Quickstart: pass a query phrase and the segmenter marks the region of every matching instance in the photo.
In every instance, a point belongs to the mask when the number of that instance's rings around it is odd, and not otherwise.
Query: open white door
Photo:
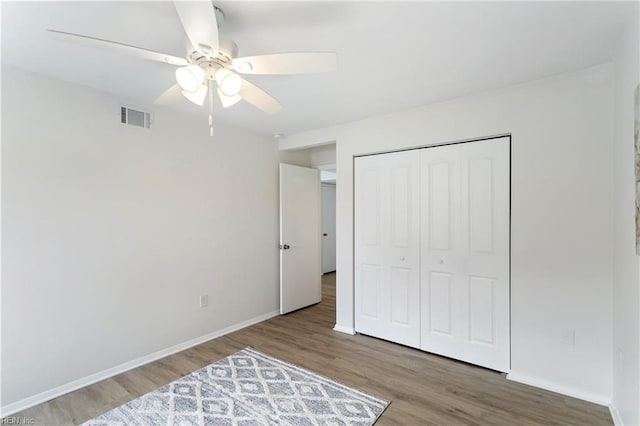
[[[321,203],[319,170],[285,164],[280,164],[280,314],[286,313],[320,302],[321,298]]]

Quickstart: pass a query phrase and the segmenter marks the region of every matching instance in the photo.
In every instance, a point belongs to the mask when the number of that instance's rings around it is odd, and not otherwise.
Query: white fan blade
[[[168,105],[177,102],[183,98],[181,92],[182,90],[178,84],[175,84],[161,94],[154,102],[154,104],[163,105]]]
[[[207,56],[215,56],[219,49],[219,45],[218,28],[214,6],[211,0],[186,1],[174,0],[174,5],[184,29],[194,49]]]
[[[233,69],[240,73],[249,74],[304,74],[313,73],[332,72],[337,70],[337,54],[334,52],[301,52],[299,53],[286,53],[262,55],[236,58],[232,60],[232,65]]]
[[[60,40],[78,43],[88,46],[95,47],[107,48],[121,53],[130,55],[145,59],[150,60],[168,63],[173,65],[182,66],[189,65],[185,59],[170,55],[138,47],[128,45],[121,43],[88,36],[48,29],[49,34],[53,37]]]
[[[227,108],[235,104],[241,100],[243,98],[239,95],[233,96],[229,96],[225,95],[218,86],[217,91],[217,92],[223,106],[223,108]]]
[[[281,104],[271,96],[261,89],[246,80],[243,79],[241,88],[239,94],[243,99],[263,111],[271,114],[279,111],[283,108]]]

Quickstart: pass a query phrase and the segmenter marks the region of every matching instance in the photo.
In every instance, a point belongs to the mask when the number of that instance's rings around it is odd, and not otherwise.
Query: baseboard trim
[[[608,396],[591,392],[585,391],[575,388],[559,384],[555,382],[511,371],[506,377],[509,380],[525,384],[558,393],[604,406],[610,406],[612,400]]]
[[[615,426],[624,426],[624,423],[620,414],[616,406],[612,403],[608,405],[608,408],[611,416]]]
[[[276,310],[250,319],[187,341],[152,353],[105,370],[73,381],[55,388],[48,390],[27,398],[0,407],[0,418],[9,416],[57,397],[125,372],[137,367],[141,366],[208,341],[239,330],[274,317],[279,315],[279,311]]]
[[[349,327],[343,326],[336,324],[333,329],[335,331],[351,335],[355,335],[355,331],[353,327]]]

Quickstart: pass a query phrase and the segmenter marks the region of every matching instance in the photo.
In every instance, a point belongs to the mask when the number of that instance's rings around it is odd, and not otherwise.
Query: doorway
[[[322,200],[321,205],[322,235],[322,275],[336,271],[336,183],[324,182],[321,185]]]

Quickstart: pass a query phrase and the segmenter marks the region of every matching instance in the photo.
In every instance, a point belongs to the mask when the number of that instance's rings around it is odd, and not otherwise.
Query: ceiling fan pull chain
[[[213,81],[208,79],[207,83],[208,85],[209,115],[210,136],[213,137],[214,130],[213,127]]]

